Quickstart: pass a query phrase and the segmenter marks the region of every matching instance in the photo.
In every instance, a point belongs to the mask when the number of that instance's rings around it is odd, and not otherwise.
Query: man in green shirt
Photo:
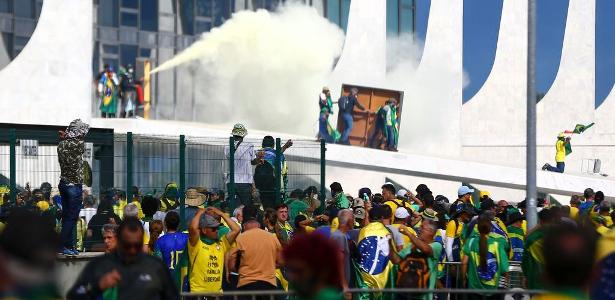
[[[288,207],[289,211],[289,220],[295,220],[296,216],[300,214],[303,214],[307,216],[307,212],[310,207],[304,200],[303,202],[304,194],[303,190],[299,189],[295,189],[295,190],[291,192],[290,196],[286,203]]]
[[[410,243],[398,253],[391,246],[389,256],[392,263],[399,264],[409,255],[413,253],[422,253],[427,255],[427,262],[430,273],[427,289],[435,289],[437,278],[437,268],[443,248],[442,244],[433,240],[439,228],[437,222],[426,218],[422,223],[419,236],[413,234],[406,226],[402,225],[399,228],[400,233],[410,237]],[[411,298],[433,299],[433,293],[429,293],[421,296],[417,295],[407,295]]]

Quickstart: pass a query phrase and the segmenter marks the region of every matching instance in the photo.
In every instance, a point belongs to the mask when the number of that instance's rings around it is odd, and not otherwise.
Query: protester
[[[239,206],[233,210],[233,216],[231,219],[235,222],[241,227],[241,225],[243,222],[243,209],[245,206],[243,205],[241,205]]]
[[[98,84],[97,90],[100,98],[100,102],[101,118],[115,118],[117,110],[117,101],[118,89],[119,81],[117,75],[114,71],[112,67],[109,67],[99,79]]]
[[[320,110],[319,119],[319,138],[324,140],[328,143],[334,143],[338,140],[340,136],[339,132],[330,125],[329,120],[329,116],[333,114],[333,103],[330,92],[328,87],[323,87],[322,92],[319,96],[319,106]]]
[[[248,132],[244,125],[239,123],[234,125],[231,134],[233,139],[234,155],[234,185],[231,189],[230,182],[230,178],[227,176],[226,180],[228,191],[234,191],[234,194],[229,194],[229,198],[231,202],[231,207],[235,207],[241,204],[248,206],[252,204],[251,192],[253,180],[253,173],[252,166],[257,164],[259,161],[256,156],[253,145],[243,141]],[[230,156],[230,150],[229,146],[225,146],[224,150],[225,157],[227,160]]]
[[[135,75],[134,68],[132,64],[127,64],[125,71],[120,73],[120,90],[121,100],[120,118],[128,118],[136,116],[137,98],[136,86],[138,82]]]
[[[166,185],[163,195],[160,198],[160,211],[167,212],[178,208],[179,204],[179,194],[177,185],[174,181]]]
[[[205,199],[205,195],[198,193],[195,188],[190,188],[186,190],[185,195],[184,221],[187,223],[191,222],[194,217],[199,210],[204,207]],[[179,215],[181,209],[177,208],[173,211]]]
[[[288,221],[289,215],[289,210],[287,204],[281,204],[276,207],[277,227],[283,232],[282,235],[283,238],[279,241],[283,244],[285,244],[291,240],[292,238],[293,227],[291,225]]]
[[[58,160],[61,172],[60,177],[60,181],[58,186],[62,199],[62,227],[60,235],[62,247],[58,252],[65,255],[77,255],[75,241],[73,238],[73,231],[76,225],[82,203],[83,167],[83,155],[85,151],[84,139],[89,130],[89,125],[78,119],[72,121],[66,129],[59,131],[59,135],[60,141],[57,148]]]
[[[353,126],[353,116],[355,104],[362,112],[366,110],[360,103],[357,98],[358,94],[358,90],[356,87],[352,87],[348,95],[341,97],[338,101],[339,110],[342,119],[344,123],[344,129],[342,133],[340,138],[339,143],[349,145],[349,135],[352,130]]]
[[[206,209],[200,209],[193,218],[189,226],[189,236],[188,251],[191,264],[191,272],[189,276],[190,287],[190,291],[195,292],[207,292],[214,293],[222,291],[222,283],[224,276],[223,270],[226,254],[235,240],[240,231],[240,227],[225,214],[216,208],[209,207]],[[221,225],[213,216],[220,216],[230,227],[230,232],[220,238],[218,234],[218,229]]]
[[[239,290],[248,291],[253,291],[272,290],[276,289],[276,278],[275,274],[276,266],[282,265],[281,254],[282,246],[276,237],[267,231],[260,229],[261,226],[257,220],[257,211],[254,206],[244,207],[244,219],[243,228],[244,232],[237,237],[236,242],[236,246],[230,252],[229,261],[230,271],[239,273],[239,278],[237,286]]]
[[[113,251],[117,248],[117,238],[119,225],[115,224],[105,224],[102,228],[102,232],[103,240],[105,247],[104,252],[109,253]]]
[[[527,282],[527,287],[530,289],[540,289],[544,288],[542,273],[544,269],[544,252],[543,243],[545,227],[552,222],[552,213],[547,209],[543,209],[538,214],[539,224],[527,234],[525,241],[522,263],[523,272]]]
[[[387,117],[388,115],[390,117],[389,113],[390,111],[390,99],[387,99],[384,104],[384,105],[379,108],[376,112],[374,124],[374,129],[369,139],[368,144],[370,148],[375,148],[380,149],[382,142],[381,136],[387,138],[386,125],[388,120]],[[388,142],[386,145],[388,146]]]
[[[83,208],[80,210],[79,217],[84,219],[86,224],[88,224],[92,217],[96,214],[97,210],[94,206],[96,201],[94,199],[92,195],[83,198]]]
[[[449,211],[449,215],[453,215],[457,210],[457,206],[461,204],[468,204],[473,205],[472,200],[472,194],[474,193],[474,189],[472,189],[466,186],[461,186],[458,190],[458,199],[453,202],[450,207]]]
[[[343,209],[338,212],[339,227],[337,231],[332,233],[330,238],[337,246],[338,257],[340,262],[342,278],[341,285],[344,290],[354,287],[353,284],[353,275],[348,238],[347,233],[354,228],[354,215],[352,210],[348,209]]]
[[[398,134],[397,115],[397,100],[392,98],[388,100],[388,104],[383,107],[385,115],[384,123],[385,129],[384,131],[387,143],[385,149],[391,151],[396,151],[397,147]]]
[[[158,220],[152,220],[149,224],[149,239],[145,245],[144,243],[144,252],[150,254],[154,254],[156,244],[159,237],[164,234],[164,226],[162,221]]]
[[[288,168],[284,154],[285,151],[293,145],[293,141],[289,140],[283,145],[280,151],[279,158],[275,147],[275,139],[271,136],[265,136],[262,141],[262,148],[258,151],[257,158],[258,162],[254,172],[254,182],[256,187],[259,191],[261,196],[261,202],[264,208],[272,208],[277,206],[278,199],[275,199],[275,192],[276,186],[280,187],[280,193],[285,194],[287,188],[288,180],[287,176]],[[281,178],[276,178],[276,162],[279,159]]]
[[[556,160],[556,166],[554,167],[547,163],[542,167],[542,170],[550,171],[551,172],[564,173],[565,167],[565,159],[569,152],[570,143],[571,137],[562,132],[558,135],[555,147],[556,149],[555,162]]]
[[[68,292],[67,299],[98,299],[102,298],[131,299],[178,299],[179,295],[175,286],[165,265],[157,258],[142,253],[144,232],[141,222],[135,217],[125,217],[118,229],[118,245],[115,251],[96,258],[88,263],[81,273],[73,286]]]
[[[452,214],[451,219],[446,226],[446,248],[445,246],[448,262],[459,262],[461,261],[463,245],[464,240],[462,236],[464,228],[473,216],[474,212],[474,208],[466,203],[457,205],[457,210]]]
[[[461,275],[467,282],[467,288],[478,290],[485,289],[497,289],[499,285],[501,276],[508,272],[509,265],[508,256],[504,245],[498,240],[489,236],[492,226],[490,217],[486,215],[479,216],[477,225],[480,236],[470,238],[465,244],[463,248],[463,254]],[[502,299],[501,295],[494,295],[490,296],[483,294],[481,295],[469,295],[468,299]]]
[[[308,300],[317,299],[327,300],[342,299],[341,291],[343,287],[342,281],[343,276],[338,267],[343,264],[340,261],[340,256],[330,254],[339,251],[333,243],[320,235],[305,235],[293,240],[283,251],[283,257],[288,269],[289,281],[297,295],[297,300]],[[350,294],[346,294],[346,299],[351,299]]]
[[[521,213],[516,210],[509,214],[507,224],[507,231],[509,236],[510,242],[510,255],[509,257],[511,261],[521,261],[523,257],[526,235],[526,230],[523,225],[523,222],[525,218]]]
[[[101,198],[101,200],[97,209],[97,213],[93,216],[88,224],[85,241],[85,246],[86,250],[99,251],[104,251],[106,248],[106,244],[102,245],[104,242],[101,230],[107,224],[114,224],[119,225],[121,221],[120,217],[115,214],[111,204],[111,197],[113,196],[108,193],[104,193]]]
[[[399,200],[396,195],[396,190],[394,185],[390,183],[385,183],[382,187],[382,195],[384,199],[383,204],[388,206],[392,212],[396,211],[398,207],[409,207],[409,203],[407,203],[401,196]],[[391,217],[390,222],[394,221]],[[405,197],[405,193],[404,192],[402,196]],[[401,190],[404,191],[406,190]]]
[[[6,219],[6,225],[0,233],[0,298],[5,299],[61,299],[56,283],[56,258],[55,254],[59,242],[57,234],[44,217],[23,208],[15,208]]]
[[[594,268],[595,258],[602,259],[595,254],[600,252],[596,246],[596,235],[584,227],[574,226],[567,224],[559,224],[550,227],[545,231],[543,245],[544,268],[543,275],[545,286],[550,293],[533,297],[538,300],[557,299],[613,299],[612,288],[613,279],[612,275],[603,276],[613,269]],[[596,284],[591,292],[591,298],[587,293],[587,289],[592,284]],[[601,276],[597,278],[594,270],[601,271]]]
[[[434,241],[434,238],[438,230],[437,220],[428,219],[423,219],[419,236],[413,234],[404,226],[400,226],[400,233],[406,235],[410,238],[411,243],[398,253],[391,247],[389,254],[392,263],[399,265],[399,270],[397,276],[397,286],[401,288],[416,288],[433,289],[436,287],[437,275],[437,267],[442,250],[442,244]],[[418,273],[412,274],[412,272],[418,272],[413,268],[408,268],[409,261],[415,261],[427,268],[427,274],[423,273],[419,274]],[[406,295],[402,294],[398,295],[398,299],[415,299],[417,295]],[[433,299],[433,294],[425,294],[420,298],[427,299]],[[423,280],[415,281],[405,279],[420,276]]]

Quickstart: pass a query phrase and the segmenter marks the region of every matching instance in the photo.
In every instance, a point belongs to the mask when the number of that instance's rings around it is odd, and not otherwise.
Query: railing
[[[188,187],[203,187],[225,191],[228,200],[226,209],[231,213],[238,203],[235,199],[235,185],[232,181],[235,171],[231,162],[235,155],[225,155],[225,148],[232,149],[232,139],[176,136],[121,134],[93,129],[86,138],[86,151],[84,158],[92,167],[92,187],[85,190],[97,198],[100,192],[113,188],[121,191],[119,196],[129,200],[147,194],[159,196],[163,193],[167,184],[173,182],[177,183],[180,199]],[[10,191],[8,195],[0,194],[0,202],[9,201],[16,202],[19,191],[38,189],[45,182],[50,183],[54,189],[51,196],[58,193],[56,187],[60,178],[60,168],[57,155],[57,146],[59,142],[57,128],[45,128],[38,131],[8,128],[0,130],[0,185],[7,185]],[[304,190],[310,186],[315,186],[324,200],[325,144],[317,141],[297,140],[284,154],[289,171],[283,175],[281,166],[274,168],[276,178],[285,180],[278,180],[272,191],[259,192],[275,192],[275,205],[287,200],[294,188]],[[262,140],[244,139],[243,144],[252,144],[257,152],[261,147]],[[276,161],[281,161],[281,142],[278,138],[276,145]],[[138,187],[138,192],[131,187]]]
[[[506,290],[500,289],[496,290],[474,289],[412,289],[392,288],[390,289],[350,289],[346,292],[351,294],[353,299],[422,299],[421,297],[427,294],[432,294],[434,299],[442,300],[451,299],[456,299],[456,296],[472,296],[472,299],[492,299],[491,296],[498,295],[512,299],[528,299],[533,296],[546,293],[541,290]],[[266,300],[293,299],[296,293],[281,291],[233,291],[221,293],[181,293],[181,299],[190,300],[213,299],[254,300]]]

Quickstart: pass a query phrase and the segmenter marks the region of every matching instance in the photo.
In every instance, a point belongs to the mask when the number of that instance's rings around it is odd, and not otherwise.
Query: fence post
[[[17,191],[16,186],[16,129],[10,129],[9,138],[9,156],[10,164],[9,168],[10,168],[9,174],[10,202],[11,200],[14,204],[16,200]]]
[[[235,167],[234,163],[235,151],[236,151],[234,141],[234,137],[230,136],[229,139],[229,149],[228,166],[229,170],[228,185],[228,193],[229,201],[231,208],[231,213],[237,205],[236,201],[235,188]]]
[[[126,164],[127,162],[126,169],[126,195],[127,203],[131,203],[133,198],[132,192],[133,180],[133,137],[132,132],[127,132],[126,139]]]
[[[180,135],[179,146],[179,191],[178,189],[179,197],[179,202],[181,226],[182,230],[186,228],[185,219],[185,177],[186,173],[185,166],[185,150],[186,148],[185,135]]]
[[[326,151],[326,144],[324,139],[321,139],[320,142],[320,195],[321,205],[319,208],[320,211],[322,211],[325,203],[326,193],[326,178],[325,180],[326,175],[325,171],[326,167],[326,161],[325,157]]]
[[[281,203],[281,184],[283,181],[281,171],[281,154],[282,156],[281,147],[281,140],[280,138],[276,138],[276,146],[275,151],[276,155],[275,160],[275,176],[276,180],[274,192],[275,192],[275,200],[274,205],[276,206]]]

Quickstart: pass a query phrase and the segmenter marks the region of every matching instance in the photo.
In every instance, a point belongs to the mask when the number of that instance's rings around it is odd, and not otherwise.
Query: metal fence
[[[96,197],[103,191],[113,188],[122,191],[125,198],[131,200],[134,193],[160,195],[168,183],[175,182],[178,186],[180,199],[187,188],[194,187],[215,188],[226,192],[227,199],[233,199],[235,194],[234,173],[232,138],[212,138],[183,136],[141,135],[129,133],[117,134],[110,130],[104,131],[92,129],[86,138],[86,152],[83,157],[92,167],[92,187],[87,191]],[[57,155],[57,147],[59,140],[57,130],[64,128],[27,129],[6,128],[6,123],[0,126],[0,156],[0,185],[7,185],[11,193],[3,198],[14,202],[21,191],[38,189],[43,183],[50,183],[54,188],[60,180],[60,168]],[[289,171],[284,173],[281,167],[274,168],[276,178],[282,178],[274,188],[276,204],[282,203],[294,189],[305,189],[310,186],[316,186],[324,201],[325,189],[324,177],[325,167],[325,142],[302,140],[294,141],[294,145],[282,154],[281,141],[277,139],[275,148],[276,162],[286,160]],[[242,143],[252,144],[257,152],[261,147],[262,140],[246,139]],[[228,210],[232,212],[237,201],[229,201]]]
[[[478,289],[413,289],[391,288],[389,289],[350,289],[346,292],[352,295],[352,299],[368,299],[372,300],[379,299],[387,300],[418,299],[434,299],[438,300],[459,299],[496,299],[527,300],[536,295],[544,294],[546,292],[541,290],[503,289],[494,290]],[[181,293],[181,299],[190,300],[214,299],[237,300],[282,300],[305,299],[297,297],[294,292],[278,291],[231,291],[233,292],[215,293]]]

